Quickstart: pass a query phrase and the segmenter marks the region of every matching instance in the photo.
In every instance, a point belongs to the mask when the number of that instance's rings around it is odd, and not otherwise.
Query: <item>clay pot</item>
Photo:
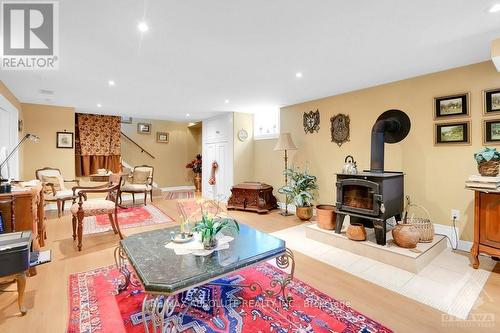
[[[363,224],[359,223],[351,223],[348,227],[346,233],[347,237],[352,240],[358,241],[362,241],[366,240],[366,236],[367,236],[365,228]]]
[[[296,214],[301,220],[306,221],[311,219],[313,215],[313,211],[312,206],[308,206],[310,207],[296,207]]]
[[[195,173],[194,175],[194,179],[193,179],[196,193],[197,192],[201,192],[201,184],[202,178],[200,173]]]
[[[394,241],[399,247],[408,248],[415,248],[420,239],[420,233],[418,229],[414,225],[410,224],[397,224],[392,230],[392,234]]]
[[[336,225],[336,214],[334,210],[336,206],[330,205],[317,205],[316,208],[316,215],[318,227],[327,230],[334,230]]]

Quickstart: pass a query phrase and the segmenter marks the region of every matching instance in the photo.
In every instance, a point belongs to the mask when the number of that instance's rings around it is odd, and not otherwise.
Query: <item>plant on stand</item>
[[[193,170],[194,176],[193,180],[194,182],[196,192],[201,192],[201,183],[202,163],[202,158],[201,154],[197,154],[195,158],[191,162],[186,165],[186,168],[191,169]]]
[[[491,148],[485,147],[479,152],[474,154],[474,158],[475,158],[478,165],[478,169],[479,173],[483,176],[496,176],[499,174],[500,158],[500,152],[497,151],[496,148]]]
[[[240,229],[236,220],[219,216],[220,206],[218,203],[211,202],[212,205],[217,205],[217,210],[214,215],[208,212],[203,210],[203,204],[201,204],[202,216],[201,221],[198,222],[192,230],[200,233],[203,245],[205,250],[211,250],[216,248],[218,244],[217,238],[217,234],[226,229],[236,231],[238,234]]]
[[[296,215],[302,220],[309,220],[312,218],[313,210],[313,206],[312,204],[315,197],[316,191],[318,188],[317,183],[317,179],[315,176],[308,174],[307,168],[303,173],[297,168],[284,169],[284,174],[288,175],[289,183],[278,190],[279,193],[286,195],[289,199],[293,201],[296,207]]]

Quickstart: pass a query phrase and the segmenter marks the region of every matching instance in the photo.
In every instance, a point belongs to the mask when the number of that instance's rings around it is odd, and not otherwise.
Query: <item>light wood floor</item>
[[[27,279],[26,303],[29,312],[22,318],[18,311],[15,292],[0,293],[0,332],[31,332],[44,333],[65,332],[68,319],[68,274],[84,271],[114,263],[113,252],[119,240],[112,232],[94,235],[84,236],[82,253],[77,251],[71,236],[71,218],[67,215],[59,219],[52,214],[48,214],[47,226],[48,238],[46,247],[52,250],[52,263],[40,266],[36,276]],[[356,277],[299,253],[295,253],[296,263],[296,277],[338,300],[347,302],[355,309],[398,332],[500,332],[500,268],[498,264],[488,281],[472,312],[472,314],[494,316],[495,321],[488,327],[480,327],[486,323],[457,321],[452,323],[444,322],[439,311]],[[265,232],[274,232],[300,223],[294,216],[284,218],[275,211],[270,214],[264,215],[242,212],[230,213],[238,220]],[[174,218],[178,218],[176,202],[156,199],[156,204]],[[125,235],[163,227],[157,226],[122,230]],[[15,290],[13,285],[7,289]]]

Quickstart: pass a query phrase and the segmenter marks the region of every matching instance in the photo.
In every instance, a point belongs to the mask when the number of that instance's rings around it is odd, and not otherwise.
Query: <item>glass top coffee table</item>
[[[229,248],[216,251],[207,256],[196,256],[192,254],[180,255],[175,254],[174,250],[165,248],[165,244],[170,242],[170,235],[172,231],[179,232],[179,226],[145,232],[132,235],[120,241],[120,245],[115,251],[115,260],[118,268],[124,277],[123,283],[119,285],[118,292],[125,290],[131,284],[137,286],[141,284],[145,291],[145,297],[143,303],[143,314],[145,330],[149,332],[150,323],[154,332],[170,332],[175,324],[171,317],[177,304],[177,294],[205,284],[217,284],[212,281],[246,267],[267,261],[275,258],[277,266],[282,269],[287,269],[291,271],[283,277],[276,277],[267,288],[254,282],[247,285],[238,285],[256,290],[260,288],[269,297],[281,295],[285,299],[290,299],[285,294],[285,288],[293,278],[294,268],[293,253],[285,247],[285,241],[240,223],[240,230],[239,234],[232,235],[235,239],[229,243]],[[128,268],[132,267],[133,273]]]

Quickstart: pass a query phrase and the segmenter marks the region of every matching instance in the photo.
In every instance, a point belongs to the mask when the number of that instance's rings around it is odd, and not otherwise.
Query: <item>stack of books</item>
[[[471,175],[466,182],[466,188],[473,189],[478,189],[496,191],[500,191],[500,176],[494,177],[489,177],[477,175]]]

